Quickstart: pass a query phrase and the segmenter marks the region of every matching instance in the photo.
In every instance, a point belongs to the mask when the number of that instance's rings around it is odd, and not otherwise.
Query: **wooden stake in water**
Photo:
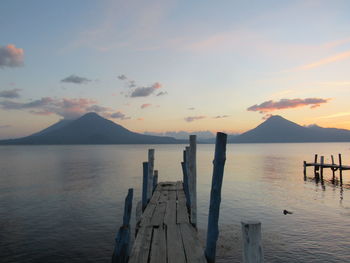
[[[211,188],[210,201],[209,214],[208,219],[207,236],[205,254],[208,262],[211,263],[215,262],[216,248],[216,243],[218,238],[219,232],[218,224],[220,208],[221,198],[221,191],[224,172],[224,167],[226,159],[226,151],[227,135],[223,133],[217,133],[216,140],[215,151],[215,155],[213,163],[214,167],[213,168],[212,184]]]
[[[241,222],[242,228],[243,250],[243,263],[260,263],[264,262],[263,251],[261,243],[261,223],[258,221],[248,221],[246,222]]]
[[[335,180],[335,168],[333,167],[331,168],[332,172],[332,182],[336,181]],[[332,166],[333,165],[335,164],[333,155],[331,155]]]
[[[147,205],[148,201],[147,195],[148,189],[148,162],[143,162],[143,179],[142,196],[142,211],[144,210]]]
[[[158,183],[158,170],[154,170],[153,183],[153,191],[151,192],[154,192]]]
[[[342,178],[342,158],[340,153],[338,154],[339,164],[339,169],[340,181],[341,185],[343,181]]]
[[[191,209],[191,214],[190,216],[192,225],[196,227],[197,223],[197,197],[196,184],[197,180],[196,175],[196,135],[190,135],[190,143],[189,154],[187,155],[189,167],[188,165],[188,176],[189,182]]]
[[[324,156],[321,156],[320,165],[320,172],[321,180],[323,180],[323,175],[324,161]]]
[[[130,252],[130,221],[132,208],[133,190],[131,187],[128,191],[127,198],[126,196],[125,202],[123,220],[123,224],[120,228],[117,235],[115,239],[115,247],[114,252],[112,258],[112,262],[115,263],[126,263],[128,260]]]
[[[147,195],[147,200],[149,201],[152,195],[153,191],[153,182],[154,158],[154,149],[149,149],[148,154],[148,178]]]
[[[315,153],[314,162],[315,163],[314,170],[314,176],[317,177],[317,174],[316,174],[318,170],[318,166],[316,166],[317,161],[318,157],[317,153],[316,155]]]

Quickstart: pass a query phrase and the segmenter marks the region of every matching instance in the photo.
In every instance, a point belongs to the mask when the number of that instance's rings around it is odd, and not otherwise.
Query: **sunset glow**
[[[228,1],[221,2],[171,1],[15,1],[4,1],[0,4],[1,30],[0,51],[0,139],[25,136],[45,128],[63,118],[75,118],[89,111],[93,111],[133,131],[141,132],[194,131],[225,131],[231,133],[243,132],[258,125],[270,114],[277,114],[301,125],[317,124],[321,126],[350,129],[349,101],[350,97],[350,21],[348,1]]]

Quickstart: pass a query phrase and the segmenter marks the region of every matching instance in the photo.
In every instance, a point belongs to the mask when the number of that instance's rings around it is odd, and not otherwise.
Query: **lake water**
[[[113,249],[115,233],[121,224],[124,199],[128,188],[134,187],[134,207],[141,194],[142,172],[142,162],[146,161],[148,148],[155,148],[155,166],[159,171],[159,181],[182,179],[181,164],[183,145],[110,145],[106,146],[0,146],[0,262],[109,262]],[[350,191],[349,187],[350,171],[344,171],[344,186],[334,185],[328,182],[316,184],[311,178],[304,181],[302,164],[303,160],[312,161],[314,154],[325,155],[326,160],[330,163],[330,155],[343,154],[343,163],[350,165],[350,143],[322,143],[318,144],[228,144],[227,149],[227,158],[222,193],[222,199],[220,215],[220,238],[218,246],[218,262],[241,262],[241,220],[249,219],[260,220],[262,224],[263,245],[266,262],[350,262]],[[197,159],[198,193],[198,220],[199,232],[204,244],[208,210],[214,151],[214,145],[198,145]],[[331,179],[331,170],[325,169],[325,178]],[[293,211],[292,215],[283,215],[283,209]],[[313,168],[308,168],[308,175],[312,178]]]

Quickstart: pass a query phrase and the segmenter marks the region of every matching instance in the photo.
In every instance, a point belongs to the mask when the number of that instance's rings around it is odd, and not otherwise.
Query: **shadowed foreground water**
[[[0,146],[0,254],[1,262],[109,262],[113,247],[115,234],[122,221],[123,202],[128,188],[132,186],[135,190],[134,200],[139,200],[142,170],[142,161],[147,160],[147,149],[151,147],[156,149],[155,167],[159,170],[159,180],[177,180],[182,178],[180,163],[182,156],[183,145],[112,145],[108,146]],[[334,185],[327,181],[323,185],[317,184],[310,178],[304,181],[302,171],[302,160],[312,161],[314,152],[325,156],[328,163],[332,154],[343,153],[343,163],[350,165],[350,143],[325,143],[321,144],[229,144],[224,178],[220,219],[220,237],[218,245],[218,262],[241,262],[241,237],[240,220],[245,219],[254,219],[262,221],[263,243],[266,262],[350,262],[350,195],[349,185],[350,171],[344,171],[345,186]],[[197,156],[198,190],[198,209],[199,231],[204,245],[210,190],[214,145],[199,145]],[[293,215],[283,215],[283,209],[291,210]],[[325,179],[330,179],[331,171],[325,170]],[[312,168],[308,168],[308,175],[312,178]]]

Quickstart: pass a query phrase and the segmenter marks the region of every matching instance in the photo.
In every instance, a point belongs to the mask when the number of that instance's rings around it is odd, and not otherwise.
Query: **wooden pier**
[[[131,247],[131,232],[130,221],[132,208],[133,188],[129,189],[128,194],[125,200],[123,223],[116,235],[112,263],[205,263],[215,263],[216,253],[216,245],[219,235],[219,217],[221,198],[221,193],[226,157],[226,149],[227,135],[223,133],[217,133],[213,166],[213,171],[208,220],[206,245],[204,249],[197,235],[197,214],[196,136],[192,134],[189,139],[190,144],[183,152],[183,159],[181,165],[183,176],[183,181],[171,182],[158,182],[159,175],[158,170],[154,170],[154,149],[149,149],[148,156],[148,162],[143,162],[142,200],[137,202],[136,213],[135,241]],[[243,263],[263,263],[263,251],[261,245],[261,222],[242,222],[243,248]]]
[[[332,156],[331,154],[331,159],[332,163],[325,163],[324,160],[324,156],[320,156],[320,160],[318,163],[318,156],[316,153],[314,157],[314,162],[309,163],[305,161],[303,162],[304,172],[304,177],[306,177],[306,168],[309,167],[314,167],[314,174],[315,178],[317,178],[321,177],[322,180],[323,178],[323,169],[328,168],[330,168],[332,172],[333,180],[335,177],[335,173],[338,169],[339,171],[340,181],[342,184],[343,178],[343,174],[342,172],[346,170],[350,170],[350,166],[342,164],[342,159],[341,154],[338,154],[338,164],[335,163],[333,154]]]
[[[142,215],[138,228],[138,233],[128,262],[132,263],[165,262],[171,263],[200,262],[207,262],[198,238],[196,229],[190,223],[190,219],[186,204],[186,199],[182,181],[176,182],[162,182],[157,185],[152,197]]]

